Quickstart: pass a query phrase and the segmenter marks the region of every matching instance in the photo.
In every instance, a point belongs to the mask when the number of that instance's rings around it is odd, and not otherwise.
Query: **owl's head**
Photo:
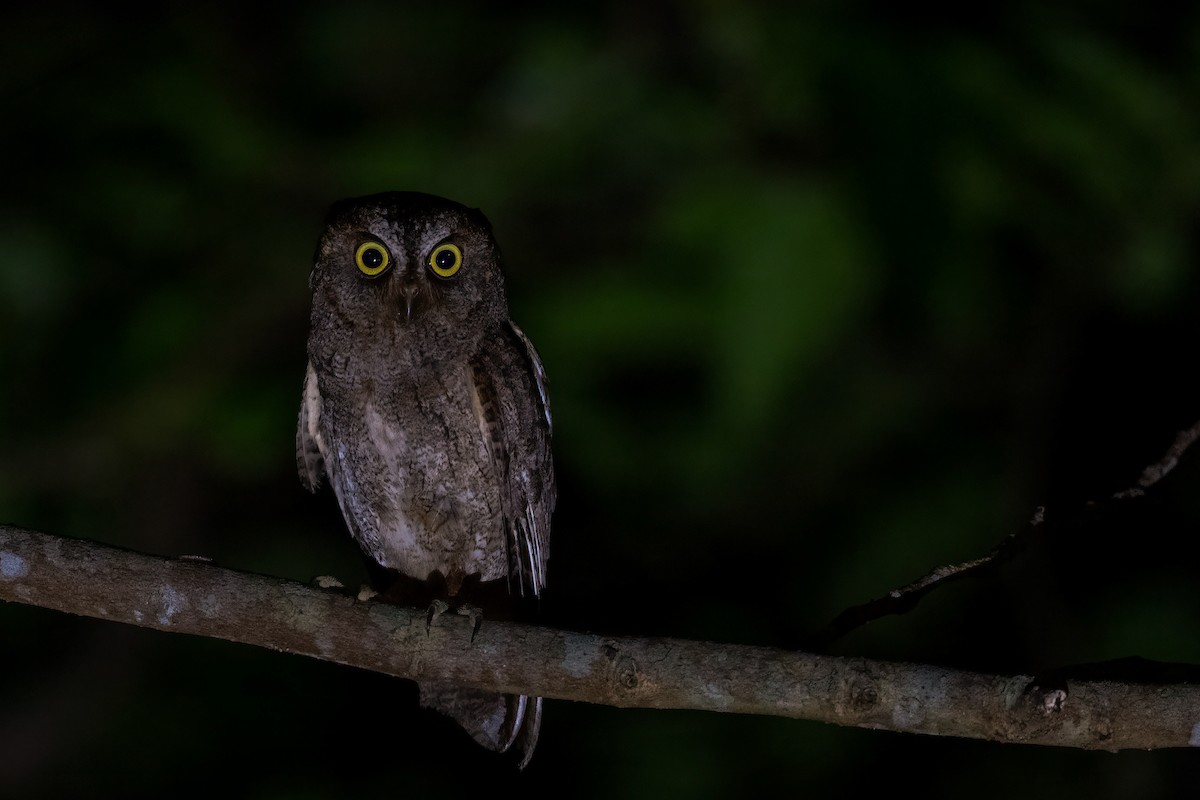
[[[337,337],[399,339],[415,344],[428,343],[447,353],[475,342],[491,323],[508,319],[499,254],[489,223],[482,213],[441,197],[415,192],[390,192],[339,201],[330,209],[309,282],[313,292],[313,326],[330,329]]]

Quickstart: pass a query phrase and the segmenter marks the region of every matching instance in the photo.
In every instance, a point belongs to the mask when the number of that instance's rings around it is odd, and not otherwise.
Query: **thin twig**
[[[825,628],[805,638],[804,645],[810,649],[821,650],[852,631],[883,617],[905,613],[911,610],[925,595],[949,582],[967,577],[1012,560],[1036,537],[1044,534],[1046,525],[1045,508],[1040,505],[1024,528],[1009,535],[983,557],[938,567],[914,582],[892,590],[886,595],[844,610]],[[1141,497],[1174,468],[1187,449],[1200,438],[1200,421],[1190,428],[1179,433],[1163,458],[1145,468],[1135,485],[1114,493],[1110,499],[1118,502]],[[1088,513],[1095,513],[1100,504],[1091,502],[1087,507]]]
[[[1173,470],[1187,449],[1200,438],[1200,422],[1198,422],[1187,430],[1180,432],[1163,458],[1159,461],[1146,467],[1135,486],[1114,494],[1113,499],[1124,499],[1128,497],[1138,497]]]
[[[473,637],[469,619],[445,614],[430,628],[424,611],[371,602],[285,580],[237,572],[192,559],[182,560],[145,555],[93,543],[0,526],[0,600],[19,602],[112,621],[251,644],[415,680],[435,680],[483,689],[626,707],[691,709],[782,716],[887,730],[1093,749],[1181,747],[1200,743],[1200,687],[1188,684],[1151,686],[1107,681],[1064,681],[1046,689],[1027,676],[1001,677],[919,665],[813,655],[768,648],[657,638],[609,637],[486,620]]]

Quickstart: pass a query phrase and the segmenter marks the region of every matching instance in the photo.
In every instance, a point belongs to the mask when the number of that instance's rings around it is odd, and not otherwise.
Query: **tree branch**
[[[0,525],[0,600],[18,602],[100,619],[251,644],[410,679],[447,681],[484,689],[624,707],[692,709],[781,716],[895,731],[1094,749],[1181,747],[1200,744],[1200,687],[1189,685],[1150,686],[1104,681],[1065,681],[1043,689],[1027,676],[1000,677],[918,665],[813,655],[767,648],[658,638],[608,637],[487,620],[473,637],[468,619],[445,614],[430,628],[424,611],[371,602],[285,580],[238,572],[195,561],[157,557]]]

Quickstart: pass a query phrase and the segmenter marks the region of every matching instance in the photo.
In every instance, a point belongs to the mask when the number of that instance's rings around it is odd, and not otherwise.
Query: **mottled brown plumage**
[[[490,587],[505,586],[509,593],[537,597],[545,586],[549,528],[555,493],[550,447],[550,417],[542,365],[528,338],[509,320],[499,253],[486,218],[480,212],[429,194],[394,192],[342,201],[331,208],[309,280],[313,296],[308,366],[299,421],[296,452],[302,482],[314,492],[325,476],[334,490],[351,533],[380,575],[392,575],[407,597],[438,596],[454,604],[488,596]],[[422,686],[422,702],[453,717],[481,743],[496,750],[518,749],[528,761],[540,724],[541,698],[505,697],[449,686]],[[484,606],[484,616],[507,614]]]

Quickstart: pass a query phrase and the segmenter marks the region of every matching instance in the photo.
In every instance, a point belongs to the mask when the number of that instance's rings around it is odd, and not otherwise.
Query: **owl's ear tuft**
[[[484,214],[481,209],[475,208],[469,208],[465,210],[471,222],[486,232],[489,236],[493,235],[493,231],[492,226],[489,220]]]
[[[337,223],[350,215],[359,205],[359,198],[346,198],[335,202],[330,206],[326,214],[325,225],[328,227]]]

